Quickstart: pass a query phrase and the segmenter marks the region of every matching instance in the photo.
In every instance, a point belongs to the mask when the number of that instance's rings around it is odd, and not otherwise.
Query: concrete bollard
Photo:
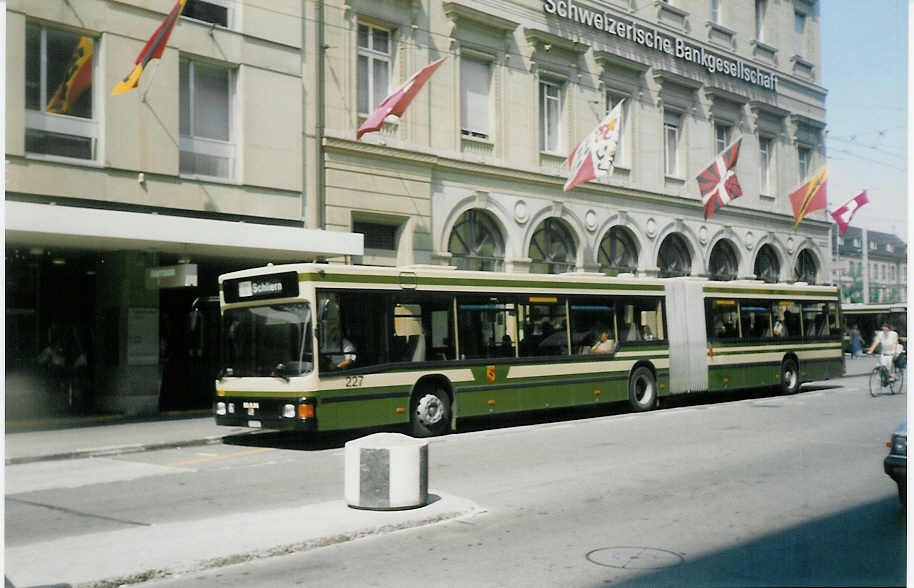
[[[394,433],[378,433],[345,443],[345,499],[349,507],[372,510],[395,510],[421,507],[428,503],[428,441]]]

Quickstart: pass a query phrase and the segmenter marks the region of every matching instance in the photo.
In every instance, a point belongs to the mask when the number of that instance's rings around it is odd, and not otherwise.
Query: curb
[[[5,458],[6,466],[48,461],[110,456],[181,447],[202,446],[222,443],[225,436],[219,435],[197,439],[144,444],[135,444],[76,450],[73,451],[51,454]]]

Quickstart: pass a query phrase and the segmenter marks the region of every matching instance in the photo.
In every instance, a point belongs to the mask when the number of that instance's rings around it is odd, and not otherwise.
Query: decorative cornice
[[[552,49],[561,49],[579,55],[586,53],[590,49],[590,44],[581,41],[580,38],[570,39],[565,38],[544,30],[532,28],[525,28],[524,33],[527,40],[533,50],[542,50],[549,53]]]
[[[628,58],[618,54],[602,50],[594,50],[593,55],[598,64],[605,70],[610,66],[619,67],[641,74],[647,71],[651,66],[647,64],[634,60]]]
[[[459,2],[452,1],[443,3],[443,7],[446,17],[456,25],[460,20],[464,20],[472,22],[507,33],[515,30],[520,24],[514,21],[482,11]]]
[[[565,178],[540,172],[460,160],[446,155],[437,155],[406,149],[380,145],[375,145],[338,137],[325,136],[322,141],[326,151],[347,152],[393,159],[444,170],[450,170],[512,182],[524,182],[559,189],[563,186]],[[604,197],[610,196],[633,199],[645,204],[660,207],[674,207],[686,212],[700,213],[701,201],[697,197],[662,194],[608,184],[590,182],[575,189]],[[744,220],[757,226],[759,221],[768,221],[784,225],[784,230],[792,230],[794,222],[792,215],[740,208],[732,206],[721,212],[731,218]],[[806,218],[803,223],[808,227],[816,228],[826,234],[832,223]],[[697,215],[694,220],[699,220]]]

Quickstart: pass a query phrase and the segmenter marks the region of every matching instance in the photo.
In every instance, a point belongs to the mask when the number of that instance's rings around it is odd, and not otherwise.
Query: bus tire
[[[800,388],[800,383],[799,370],[796,361],[791,358],[787,358],[782,362],[780,376],[781,374],[781,391],[785,394],[791,395],[797,393]]]
[[[410,421],[410,430],[413,437],[429,437],[443,435],[448,431],[451,419],[451,408],[449,396],[445,390],[438,386],[431,386],[417,391],[411,400]]]
[[[652,371],[645,366],[639,366],[632,372],[628,387],[630,404],[635,411],[639,412],[651,410],[656,406],[658,394],[656,380]]]

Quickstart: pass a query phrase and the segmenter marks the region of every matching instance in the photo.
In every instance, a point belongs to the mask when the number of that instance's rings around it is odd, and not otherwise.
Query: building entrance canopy
[[[364,254],[362,234],[176,216],[8,201],[5,205],[5,228],[7,243],[101,250],[138,250],[218,256],[281,263],[324,257],[332,257]]]

